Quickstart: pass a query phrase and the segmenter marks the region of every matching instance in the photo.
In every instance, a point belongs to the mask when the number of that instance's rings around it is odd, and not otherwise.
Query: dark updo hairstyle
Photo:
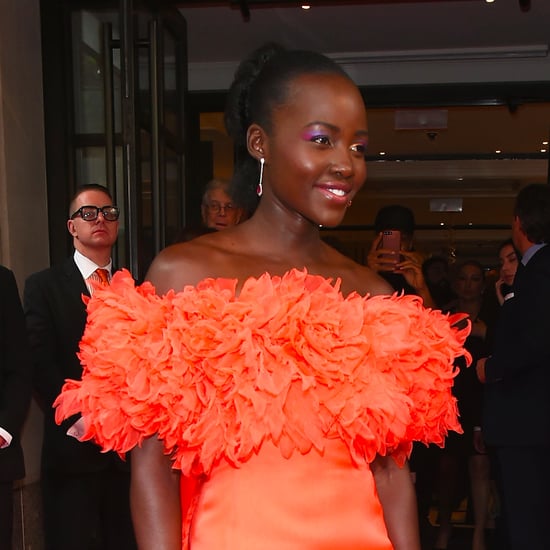
[[[267,132],[272,132],[272,112],[286,101],[289,83],[299,76],[306,74],[337,74],[349,78],[342,68],[329,58],[316,52],[297,50],[287,50],[276,43],[269,43],[256,50],[239,65],[229,91],[225,115],[225,125],[228,133],[234,141],[235,151],[235,167],[232,183],[232,195],[238,203],[244,205],[251,214],[258,203],[256,188],[259,178],[259,170],[258,161],[249,154],[247,147],[247,131],[251,124],[256,123]]]

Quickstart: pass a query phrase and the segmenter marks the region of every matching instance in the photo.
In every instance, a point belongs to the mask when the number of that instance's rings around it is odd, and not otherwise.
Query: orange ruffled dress
[[[293,269],[281,277],[267,275],[248,279],[237,296],[235,280],[213,279],[159,297],[150,283],[135,287],[129,272],[116,273],[109,287],[98,288],[88,303],[88,323],[79,348],[84,373],[81,381],[68,380],[55,404],[57,422],[81,412],[87,428],[83,440],[93,439],[104,449],[126,453],[152,434],[158,434],[177,469],[196,482],[192,507],[184,516],[184,547],[193,550],[391,550],[369,463],[378,455],[391,455],[401,465],[410,452],[413,441],[443,445],[448,430],[460,431],[455,399],[451,394],[455,358],[466,353],[462,347],[469,329],[458,330],[451,325],[460,318],[424,308],[416,296],[343,297],[336,282]]]

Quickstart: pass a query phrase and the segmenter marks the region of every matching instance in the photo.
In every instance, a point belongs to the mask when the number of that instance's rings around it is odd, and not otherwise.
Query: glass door
[[[185,223],[185,164],[184,113],[187,83],[186,29],[184,17],[174,8],[160,7],[154,2],[128,0],[78,3],[62,1],[43,4],[42,22],[45,38],[52,37],[44,53],[46,90],[45,97],[47,154],[50,173],[57,177],[48,177],[49,200],[55,211],[55,218],[50,225],[52,260],[66,255],[66,248],[59,245],[59,238],[65,229],[59,222],[62,212],[59,203],[67,200],[78,186],[87,183],[101,183],[109,188],[121,210],[120,232],[114,259],[117,267],[127,267],[139,281],[143,278],[152,259],[164,246],[173,242]],[[64,71],[60,80],[59,58],[61,51]],[[65,148],[65,155],[59,155],[60,146]]]

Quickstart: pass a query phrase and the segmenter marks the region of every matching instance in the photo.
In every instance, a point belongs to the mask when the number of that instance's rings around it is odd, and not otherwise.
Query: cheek
[[[308,188],[307,183],[317,179],[322,172],[320,164],[311,157],[300,153],[299,147],[294,147],[295,154],[292,154],[292,150],[288,151],[278,151],[277,157],[273,159],[273,164],[267,165],[265,174],[269,183],[273,188],[276,194],[283,193],[288,196],[298,197]]]

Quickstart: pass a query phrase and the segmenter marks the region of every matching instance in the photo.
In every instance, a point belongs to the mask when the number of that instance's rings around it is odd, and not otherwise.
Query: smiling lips
[[[333,184],[327,184],[325,185],[318,185],[318,186],[326,197],[332,201],[343,204],[347,204],[352,188],[349,186],[336,186]]]

